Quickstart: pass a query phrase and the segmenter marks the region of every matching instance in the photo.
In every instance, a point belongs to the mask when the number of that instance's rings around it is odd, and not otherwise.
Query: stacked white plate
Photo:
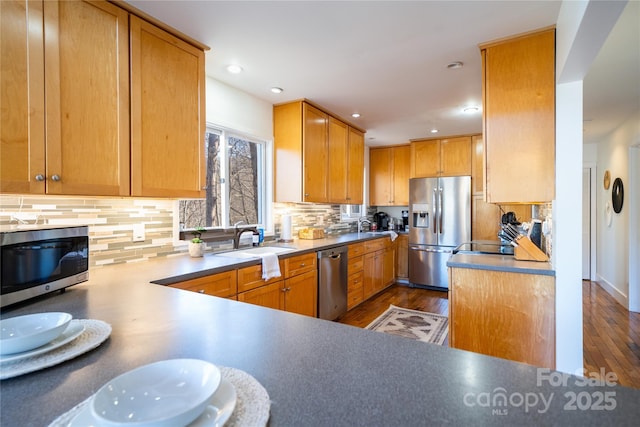
[[[222,378],[220,370],[213,364],[198,359],[173,359],[146,365],[125,373],[111,380],[98,390],[72,419],[67,426],[106,426],[110,427],[143,426],[165,427],[174,426],[205,427],[221,426],[228,420],[234,410],[237,398],[236,391],[232,384]]]
[[[18,316],[0,320],[0,361],[3,362],[22,357],[29,357],[39,352],[51,350],[51,344],[56,344],[60,341],[59,339],[66,331],[72,319],[72,315],[68,313],[58,312],[49,312]],[[76,334],[77,330],[72,332]]]

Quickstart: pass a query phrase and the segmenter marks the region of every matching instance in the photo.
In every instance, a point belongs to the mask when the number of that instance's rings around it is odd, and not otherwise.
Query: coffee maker
[[[387,214],[383,212],[378,212],[374,214],[373,219],[377,226],[377,229],[381,231],[386,230],[388,230],[389,218]]]
[[[408,231],[409,221],[408,223],[409,218],[409,214],[408,210],[403,210],[402,213],[402,230],[404,231]]]

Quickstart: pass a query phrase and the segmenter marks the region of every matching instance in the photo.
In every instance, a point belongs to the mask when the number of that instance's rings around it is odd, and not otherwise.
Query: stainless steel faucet
[[[365,223],[369,224],[370,225],[372,224],[370,220],[369,220],[365,217],[360,217],[358,220],[358,232],[361,232],[362,230],[362,224]]]
[[[238,222],[234,224],[234,229],[233,246],[234,250],[239,248],[239,243],[241,235],[245,232],[250,231],[254,233],[252,234],[258,234],[258,232],[257,227],[253,226],[241,227],[237,227],[244,221],[238,221]]]

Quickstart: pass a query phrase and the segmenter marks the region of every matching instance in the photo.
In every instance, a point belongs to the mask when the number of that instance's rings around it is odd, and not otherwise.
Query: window
[[[341,221],[348,222],[352,222],[357,221],[360,217],[365,216],[363,213],[365,210],[363,205],[341,205],[340,208]]]
[[[197,227],[216,228],[228,228],[241,221],[245,224],[266,224],[267,194],[271,194],[268,184],[266,165],[270,144],[229,130],[207,127],[205,135],[206,167],[206,199],[184,200],[179,201],[179,221],[181,229],[188,229]]]

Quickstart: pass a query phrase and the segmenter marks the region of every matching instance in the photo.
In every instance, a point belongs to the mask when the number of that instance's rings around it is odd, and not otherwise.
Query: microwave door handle
[[[438,203],[439,217],[439,227],[438,231],[441,235],[443,231],[443,190],[444,189],[440,188],[438,193],[439,197]]]

